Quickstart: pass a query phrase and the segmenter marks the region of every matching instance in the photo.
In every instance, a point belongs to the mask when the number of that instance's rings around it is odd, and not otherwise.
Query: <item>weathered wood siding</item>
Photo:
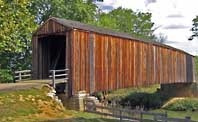
[[[69,83],[69,93],[71,95],[83,90],[87,91],[88,93],[92,93],[98,91],[112,90],[121,88],[134,87],[149,85],[157,83],[163,84],[172,83],[184,83],[193,82],[195,79],[195,73],[193,63],[193,57],[190,55],[180,50],[159,44],[149,43],[143,41],[128,39],[119,37],[103,34],[96,33],[98,30],[96,32],[92,32],[93,28],[89,31],[82,30],[78,29],[73,29],[70,24],[66,25],[52,19],[50,19],[42,25],[34,34],[32,40],[32,67],[33,79],[40,79],[47,77],[49,68],[49,40],[59,36],[60,35],[66,37],[58,39],[65,41],[65,68],[68,68],[70,70]],[[48,38],[46,40],[43,38]]]
[[[34,34],[41,35],[45,35],[45,34],[49,35],[54,33],[59,34],[65,32],[65,28],[66,30],[65,26],[62,25],[52,20],[49,20],[46,22],[41,26],[40,27],[39,29],[38,27],[38,31]]]
[[[42,79],[48,77],[49,73],[48,70],[50,70],[49,67],[49,47],[48,49],[49,44],[49,40],[45,39],[43,40],[44,37],[49,37],[55,35],[53,36],[62,35],[66,35],[67,31],[67,28],[64,26],[52,20],[49,20],[46,22],[41,26],[38,29],[34,34],[32,38],[32,74],[33,72],[32,78],[35,79]],[[69,37],[68,34],[67,36]],[[66,65],[68,65],[67,63]]]
[[[84,90],[88,92],[92,92],[110,90],[122,88],[143,86],[158,83],[162,84],[171,83],[193,82],[193,77],[192,73],[193,65],[192,66],[193,57],[181,51],[174,49],[164,47],[166,46],[161,46],[143,42],[116,37],[90,32],[79,30],[74,30],[72,34],[73,39],[71,49],[72,61],[71,65],[72,69],[72,85],[73,93],[76,93],[78,91]]]
[[[37,36],[33,36],[32,39],[32,78],[34,79],[38,79],[38,49],[37,51],[38,47],[38,37]]]

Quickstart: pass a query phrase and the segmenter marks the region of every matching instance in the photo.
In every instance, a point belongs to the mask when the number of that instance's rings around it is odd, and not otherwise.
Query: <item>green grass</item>
[[[0,122],[40,122],[38,121],[47,122],[51,122],[47,120],[56,120],[52,122],[103,122],[117,122],[116,120],[108,119],[106,119],[99,115],[71,110],[65,110],[65,108],[50,98],[45,95],[48,91],[48,89],[47,88],[37,89],[32,88],[32,89],[25,90],[0,92]],[[63,121],[59,120],[60,118],[65,118],[67,119]]]
[[[196,111],[197,112],[187,111],[173,111],[161,109],[158,109],[154,110],[151,111],[155,112],[159,112],[163,113],[167,112],[168,113],[168,117],[171,118],[185,118],[186,116],[190,116],[192,120],[193,120],[197,121],[198,119],[198,112]]]
[[[107,99],[110,100],[119,98],[123,99],[132,94],[136,94],[137,92],[137,94],[142,93],[155,94],[157,90],[157,88],[161,88],[160,87],[159,85],[151,85],[153,86],[138,88],[132,88],[122,89],[110,92],[107,96]],[[198,111],[174,111],[162,109],[153,109],[155,110],[150,110],[150,111],[162,113],[166,113],[164,112],[167,111],[169,119],[170,117],[173,118],[185,118],[187,116],[191,116],[192,120],[194,120],[198,121]],[[151,116],[144,116],[147,118],[151,118]],[[198,63],[198,59],[197,57],[197,61]],[[197,67],[195,68],[198,68],[198,64]],[[198,70],[198,69],[196,70],[197,72]]]
[[[38,112],[38,110],[35,104],[31,103],[33,102],[29,100],[25,100],[25,98],[28,98],[28,95],[37,96],[36,100],[37,99],[41,98],[42,94],[43,96],[44,94],[43,90],[32,89],[30,90],[15,91],[9,92],[1,92],[0,95],[0,110],[1,110],[0,114],[0,118],[2,118],[6,116],[14,117],[21,116],[26,116],[30,114],[33,114]]]

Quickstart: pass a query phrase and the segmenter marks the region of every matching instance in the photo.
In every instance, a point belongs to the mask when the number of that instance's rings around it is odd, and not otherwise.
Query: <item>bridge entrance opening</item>
[[[38,58],[39,66],[38,64],[39,72],[39,79],[48,79],[49,77],[49,70],[52,70],[65,69],[65,65],[66,61],[65,62],[66,56],[66,40],[65,42],[66,36],[62,35],[49,35],[51,36],[47,36],[39,38],[38,43],[39,53]]]

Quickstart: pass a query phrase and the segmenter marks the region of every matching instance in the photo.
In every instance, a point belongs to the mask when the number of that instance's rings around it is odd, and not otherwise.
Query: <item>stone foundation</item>
[[[173,97],[198,97],[198,83],[178,83],[174,84],[161,84],[160,92],[164,95],[167,95]]]
[[[79,92],[79,93],[71,97],[68,97],[67,94],[58,94],[59,100],[60,98],[65,108],[68,109],[80,111],[84,111],[84,104],[83,100],[88,96],[85,92]]]

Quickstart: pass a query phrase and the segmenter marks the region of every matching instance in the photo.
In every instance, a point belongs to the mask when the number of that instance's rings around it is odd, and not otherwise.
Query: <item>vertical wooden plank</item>
[[[131,77],[132,77],[131,73],[132,69],[131,68],[132,62],[131,53],[132,55],[131,42],[133,41],[129,40],[128,41],[128,87],[131,87],[132,86],[131,81]]]
[[[154,72],[153,77],[154,83],[158,83],[157,82],[156,78],[157,80],[156,76],[157,78],[156,74],[156,70],[157,60],[156,62],[157,58],[156,60],[157,55],[156,57],[157,53],[156,50],[156,46],[153,45],[153,55],[154,53],[153,58],[153,74]]]
[[[90,80],[89,78],[90,74],[90,61],[89,63],[90,59],[89,61],[90,56],[89,55],[90,51],[89,46],[89,39],[90,33],[87,32],[85,35],[85,88],[87,93],[90,93],[90,82],[89,84]]]
[[[195,58],[192,56],[191,55],[192,61],[192,70],[193,74],[192,72],[193,77],[192,78],[192,82],[196,82],[196,76],[195,63]]]
[[[38,73],[39,79],[42,79],[42,73],[43,75],[42,68],[42,57],[43,59],[42,55],[43,51],[42,53],[42,40],[38,40]]]
[[[139,82],[141,87],[143,85],[142,76],[142,65],[143,65],[142,61],[143,63],[142,54],[143,56],[142,51],[142,44],[144,43],[139,43],[140,52],[139,55],[140,55],[139,58]]]
[[[184,63],[184,76],[185,82],[187,82],[186,77],[186,53],[183,57]]]
[[[116,44],[113,37],[111,37],[111,89],[115,89],[116,87],[116,45],[114,44]]]
[[[119,89],[120,88],[120,84],[119,81],[120,83],[119,75],[120,71],[119,73],[120,69],[118,68],[120,68],[119,64],[120,62],[119,57],[120,59],[120,50],[119,46],[120,42],[119,44],[119,38],[117,38],[115,39],[116,43],[116,60],[115,58],[116,62],[116,89]]]
[[[80,33],[81,33],[80,45],[81,49],[80,52],[81,64],[80,68],[81,66],[80,71],[80,78],[81,86],[81,90],[85,90],[85,84],[86,86],[85,81],[85,42],[86,44],[85,35],[86,33],[81,31]]]
[[[95,79],[94,81],[95,77],[95,66],[94,68],[95,62],[94,64],[95,60],[93,59],[95,59],[94,44],[94,43],[96,40],[94,38],[94,34],[90,32],[89,37],[89,49],[90,49],[89,53],[89,57],[90,67],[89,65],[90,69],[90,93],[93,93],[95,90]]]
[[[66,34],[66,40],[65,38],[66,43],[64,44],[66,44],[65,48],[66,46],[65,52],[66,50],[65,57],[65,68],[68,69],[69,69],[69,74],[68,79],[69,77],[68,82],[68,95],[71,96],[73,95],[72,89],[73,91],[72,84],[72,64],[71,63],[72,57],[71,53],[72,53],[71,49],[72,47],[71,43],[73,42],[72,37],[73,31],[67,31]]]
[[[108,81],[109,73],[108,75],[109,70],[108,66],[109,68],[108,61],[108,57],[109,59],[108,52],[108,43],[109,39],[108,41],[108,36],[105,36],[105,41],[104,39],[105,43],[104,41],[105,45],[104,50],[104,55],[105,59],[104,57],[105,61],[104,64],[105,64],[104,68],[105,66],[105,80],[104,78],[105,85],[105,89],[108,90]]]
[[[37,79],[38,77],[38,73],[37,75],[38,72],[38,68],[37,70],[38,66],[37,67],[38,58],[37,47],[38,37],[37,36],[33,36],[32,39],[32,70],[33,74],[32,77],[33,79]]]
[[[133,82],[133,86],[136,86],[136,81],[137,83],[136,78],[136,47],[137,43],[136,45],[137,42],[134,41],[134,53],[133,57],[134,63],[134,76],[133,74],[134,77]]]
[[[102,35],[101,38],[100,42],[101,40],[101,82],[100,80],[101,83],[102,91],[105,91],[105,86],[104,82],[105,78],[105,71],[104,64],[105,60],[104,62],[105,58],[104,55],[105,57],[104,52],[105,52],[104,47],[104,35]]]
[[[130,64],[131,66],[130,60],[131,62],[130,57],[130,51],[131,53],[130,48],[130,40],[126,40],[127,46],[126,50],[127,48],[127,65],[128,63],[127,70],[127,82],[126,80],[127,84],[126,88],[127,86],[127,88],[130,87],[130,80],[131,74],[130,76],[131,71],[130,67],[131,68]]]
[[[72,30],[71,33],[71,57],[72,61],[71,59],[72,66],[71,71],[72,69],[72,95],[76,94],[77,90],[78,90],[77,87],[77,76],[76,78],[77,72],[77,63],[78,63],[76,59],[77,55],[77,51],[76,53],[77,49],[75,48],[77,48],[76,44],[77,36],[76,38],[77,33],[76,30]]]
[[[130,78],[131,82],[131,85],[129,86],[133,87],[134,77],[134,42],[135,41],[131,40],[130,44],[131,52],[131,56],[130,54],[131,59],[130,64],[131,62],[131,80]]]
[[[111,36],[109,36],[108,39],[108,52],[107,50],[108,54],[107,53],[108,56],[108,89],[111,90]]]
[[[123,53],[121,52],[123,52],[123,48],[122,47],[123,43],[121,39],[118,39],[119,43],[118,47],[119,45],[119,51],[120,49],[119,54],[119,88],[122,88],[122,80],[123,82],[122,77],[123,79],[122,72],[123,74],[122,70],[122,66],[123,62],[122,64],[122,59],[123,55],[122,57]]]

